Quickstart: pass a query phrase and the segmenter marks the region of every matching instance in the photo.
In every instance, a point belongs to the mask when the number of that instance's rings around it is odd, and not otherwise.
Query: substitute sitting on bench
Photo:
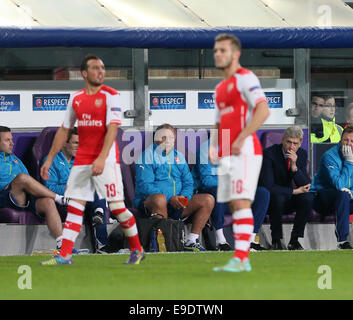
[[[135,207],[154,215],[165,218],[169,217],[177,220],[186,218],[193,215],[191,232],[188,236],[184,248],[185,251],[206,251],[199,243],[199,235],[209,218],[214,206],[214,198],[208,194],[197,194],[193,195],[193,179],[183,154],[179,152],[174,148],[175,136],[175,130],[170,124],[163,124],[157,128],[154,139],[155,141],[151,146],[147,148],[136,162],[136,181],[135,198],[134,203]]]

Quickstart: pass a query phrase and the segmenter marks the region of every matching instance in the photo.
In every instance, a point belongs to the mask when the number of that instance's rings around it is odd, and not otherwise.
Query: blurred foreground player
[[[211,133],[209,156],[213,164],[219,163],[218,172],[219,180],[217,194],[217,202],[228,202],[233,218],[233,231],[235,243],[235,250],[234,255],[225,266],[214,268],[214,271],[223,271],[232,272],[251,271],[249,256],[250,239],[254,228],[254,221],[251,206],[256,190],[262,162],[262,149],[256,133],[269,115],[269,110],[265,95],[256,76],[249,70],[241,67],[239,63],[241,52],[241,44],[238,38],[230,34],[220,34],[215,38],[214,53],[215,66],[224,72],[224,80],[217,85],[215,98],[217,106],[216,113],[215,129]]]
[[[65,194],[70,200],[68,206],[68,212],[63,233],[63,240],[60,254],[49,260],[41,263],[43,265],[72,264],[72,249],[75,241],[81,229],[84,209],[87,201],[93,201],[95,190],[100,198],[105,198],[113,215],[117,218],[129,242],[131,254],[127,264],[138,264],[144,259],[145,254],[139,240],[135,217],[125,206],[121,173],[119,162],[119,152],[116,140],[118,127],[121,123],[121,110],[119,104],[119,96],[117,91],[103,84],[105,72],[105,68],[101,59],[94,55],[87,55],[81,65],[81,73],[85,81],[85,88],[72,95],[69,100],[63,124],[57,132],[47,158],[41,169],[41,175],[44,180],[49,180],[48,171],[52,164],[54,158],[60,151],[70,135],[77,119],[78,125],[79,145],[74,164],[71,170]]]

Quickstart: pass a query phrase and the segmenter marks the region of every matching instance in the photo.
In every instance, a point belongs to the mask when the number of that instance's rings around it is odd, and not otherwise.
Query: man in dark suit
[[[270,219],[272,242],[272,249],[277,250],[285,249],[281,242],[283,236],[282,225],[282,214],[296,212],[295,218],[290,240],[288,246],[288,250],[304,250],[298,240],[304,236],[304,231],[307,220],[312,208],[313,196],[309,191],[310,187],[310,178],[307,172],[307,152],[300,147],[303,139],[303,132],[301,128],[297,126],[293,126],[286,129],[282,138],[282,143],[264,149],[263,154],[263,163],[259,181],[259,185],[266,187],[270,192],[270,203],[268,211]]]

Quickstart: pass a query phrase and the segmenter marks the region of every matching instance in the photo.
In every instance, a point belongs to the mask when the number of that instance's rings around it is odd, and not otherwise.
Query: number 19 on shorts
[[[116,195],[116,185],[114,184],[105,184],[107,196],[107,198],[115,197]]]

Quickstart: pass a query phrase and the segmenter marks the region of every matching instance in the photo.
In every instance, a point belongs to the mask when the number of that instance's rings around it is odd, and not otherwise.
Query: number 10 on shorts
[[[243,192],[243,182],[240,178],[239,180],[232,180],[232,191],[233,195],[235,193],[239,194]]]
[[[107,193],[107,198],[114,197],[116,196],[116,188],[115,184],[105,184],[106,189]]]

